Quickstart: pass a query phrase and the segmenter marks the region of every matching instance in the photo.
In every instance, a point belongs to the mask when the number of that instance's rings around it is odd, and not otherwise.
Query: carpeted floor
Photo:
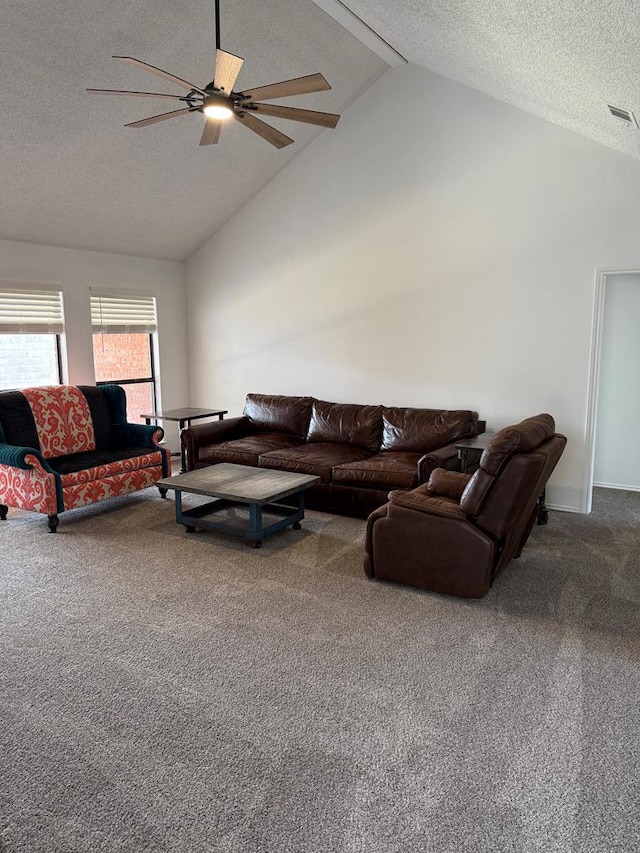
[[[0,850],[10,853],[145,853],[560,853],[633,853],[639,846],[640,704],[640,494],[598,490],[591,517],[551,512],[549,526],[535,529],[521,560],[512,562],[485,600],[462,601],[366,580],[362,570],[364,522],[310,512],[301,531],[279,533],[255,551],[242,542],[209,533],[186,534],[173,520],[173,504],[148,491],[63,515],[58,534],[48,535],[44,518],[13,512],[0,527]]]

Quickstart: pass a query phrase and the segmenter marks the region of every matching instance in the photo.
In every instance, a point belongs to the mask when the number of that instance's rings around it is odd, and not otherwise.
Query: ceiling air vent
[[[627,123],[635,128],[638,128],[638,122],[633,112],[629,110],[608,104],[608,108],[612,116]]]

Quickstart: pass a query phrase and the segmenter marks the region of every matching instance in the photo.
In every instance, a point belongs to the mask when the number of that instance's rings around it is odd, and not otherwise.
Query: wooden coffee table
[[[317,476],[225,463],[221,463],[182,474],[159,480],[157,486],[175,490],[176,522],[185,526],[187,532],[191,533],[200,528],[241,536],[250,540],[253,547],[260,548],[264,537],[288,526],[298,530],[304,515],[304,492],[321,479]],[[229,508],[248,506],[248,518],[242,517],[235,522],[215,520],[216,513]],[[212,497],[216,500],[186,510],[182,508],[182,492]],[[281,501],[294,495],[297,499],[295,507],[281,505]],[[278,520],[269,524],[264,524],[263,513],[277,516]]]

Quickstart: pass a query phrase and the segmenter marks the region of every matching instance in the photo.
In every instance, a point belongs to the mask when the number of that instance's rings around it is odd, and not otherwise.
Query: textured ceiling
[[[640,131],[610,116],[606,103],[632,110],[640,121],[640,5],[634,0],[464,0],[347,0],[349,8],[380,34],[409,61],[474,88],[633,157],[640,158]]]
[[[212,79],[215,41],[213,0],[139,0],[135,4],[127,0],[1,0],[0,19],[0,238],[67,247],[179,260],[187,257],[319,133],[340,133],[304,124],[267,119],[296,141],[281,151],[234,122],[223,130],[219,145],[199,147],[203,117],[189,115],[140,129],[123,128],[123,124],[175,108],[170,101],[86,94],[85,87],[129,89],[184,94],[180,88],[110,57],[115,54],[134,56],[202,86]],[[329,91],[285,99],[284,104],[339,113],[387,69],[387,65],[310,0],[221,0],[221,47],[246,58],[236,88],[246,88],[322,71],[333,88]]]
[[[199,147],[202,118],[190,115],[135,131],[122,125],[170,108],[158,101],[86,95],[84,87],[177,91],[157,78],[110,58],[114,54],[132,55],[201,85],[211,80],[214,54],[213,0],[141,0],[133,4],[126,0],[2,0],[0,14],[0,238],[161,258],[184,260],[319,133],[341,133],[290,122],[268,119],[297,142],[280,151],[236,124],[224,129],[219,146]],[[222,48],[246,57],[237,85],[240,89],[321,71],[333,86],[333,90],[284,100],[284,104],[340,113],[387,69],[387,64],[325,12],[333,5],[344,19],[345,5],[410,61],[470,86],[636,158],[640,157],[640,132],[609,116],[607,102],[640,113],[639,13],[633,0],[483,0],[284,0],[222,0]]]

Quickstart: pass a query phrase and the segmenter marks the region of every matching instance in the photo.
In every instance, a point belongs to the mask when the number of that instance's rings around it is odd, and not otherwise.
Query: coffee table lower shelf
[[[297,494],[297,507],[291,507],[278,504],[249,504],[221,498],[186,510],[182,508],[182,495],[180,491],[175,492],[176,522],[183,525],[188,533],[193,533],[198,528],[239,536],[249,540],[254,548],[261,548],[263,538],[289,526],[296,530],[302,528],[300,523],[304,516],[304,491]],[[234,524],[213,520],[211,516],[230,508],[239,508],[248,511],[248,519],[243,523]],[[279,521],[264,525],[263,514],[280,516]]]

